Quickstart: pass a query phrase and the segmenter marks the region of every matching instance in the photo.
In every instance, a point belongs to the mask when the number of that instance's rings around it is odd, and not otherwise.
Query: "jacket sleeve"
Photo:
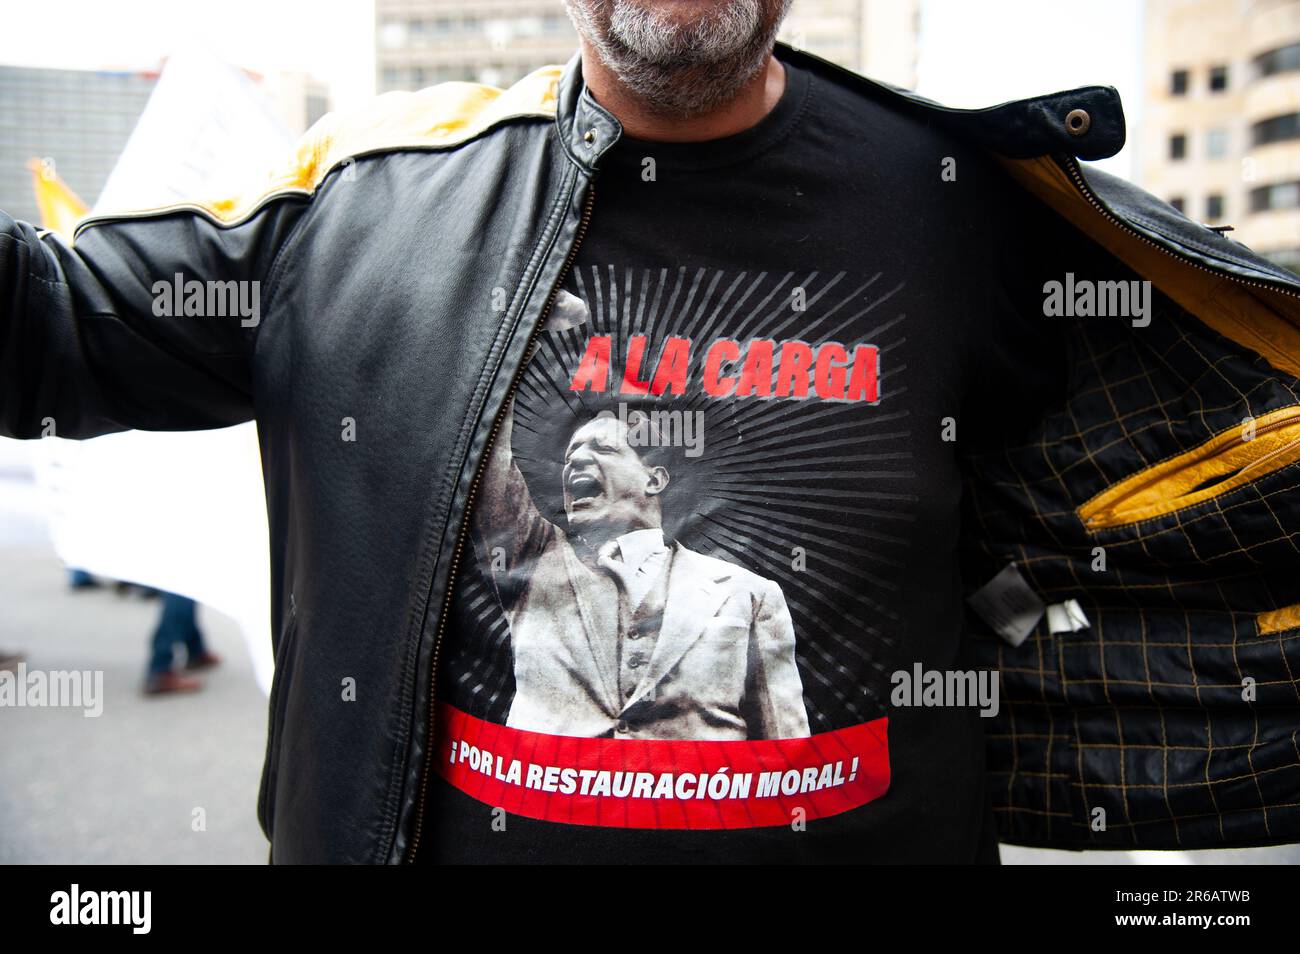
[[[307,205],[304,192],[290,192],[265,199],[255,210],[228,224],[207,208],[197,206],[86,223],[73,244],[0,213],[0,435],[21,438],[52,436],[83,438],[126,429],[183,430],[227,426],[252,418],[250,358],[268,290],[267,281],[277,254]]]

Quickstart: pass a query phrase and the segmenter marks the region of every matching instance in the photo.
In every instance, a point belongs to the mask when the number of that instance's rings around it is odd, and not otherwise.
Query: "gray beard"
[[[603,63],[651,113],[681,118],[699,115],[732,100],[763,66],[791,0],[779,0],[782,10],[769,27],[763,23],[763,0],[733,0],[683,26],[629,0],[563,0],[577,29],[595,50]],[[598,13],[607,13],[608,28],[601,28]]]

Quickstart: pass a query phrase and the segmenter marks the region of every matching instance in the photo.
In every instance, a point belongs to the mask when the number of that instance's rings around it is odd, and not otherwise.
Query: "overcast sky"
[[[0,63],[79,68],[142,68],[155,66],[169,50],[199,42],[231,62],[259,71],[305,71],[329,83],[338,107],[366,98],[373,90],[373,5],[371,0],[205,0],[0,0]],[[1119,87],[1131,127],[1137,122],[1142,0],[1092,0],[1085,7],[1075,0],[923,0],[919,77],[921,93],[954,106],[978,106],[1074,86],[1103,83]],[[1128,148],[1108,166],[1122,175],[1128,171]]]
[[[923,0],[918,92],[951,106],[976,107],[1079,86],[1099,84],[1116,86],[1121,95],[1132,142],[1141,111],[1142,0],[1090,0],[1085,4],[1060,0]],[[1108,170],[1127,177],[1130,173],[1132,146],[1128,144],[1118,156],[1101,164]]]

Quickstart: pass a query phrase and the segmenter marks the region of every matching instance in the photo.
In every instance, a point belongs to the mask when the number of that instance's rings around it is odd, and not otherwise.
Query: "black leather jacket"
[[[244,199],[87,220],[72,246],[0,214],[0,431],[37,438],[50,417],[61,437],[86,437],[128,428],[197,430],[257,419],[269,512],[276,666],[259,811],[276,862],[403,862],[417,854],[440,638],[478,473],[535,331],[585,229],[597,167],[621,128],[587,93],[576,56],[566,68],[544,68],[503,93],[462,83],[385,96],[364,116],[327,117],[305,137],[291,166],[262,194]],[[1215,367],[1248,394],[1192,418],[1136,406],[1110,417],[1091,401],[1073,439],[1063,432],[1035,458],[1016,449],[971,463],[972,534],[967,566],[975,586],[1010,557],[1043,593],[1077,596],[1095,625],[1067,638],[1040,629],[1017,651],[986,640],[986,658],[1004,668],[1004,711],[989,748],[1003,834],[1025,843],[1113,846],[1277,841],[1300,834],[1296,620],[1266,636],[1265,614],[1300,601],[1298,470],[1286,448],[1234,486],[1271,494],[1274,527],[1243,511],[1245,531],[1267,539],[1268,581],[1240,558],[1221,568],[1137,547],[1122,579],[1102,585],[1066,579],[1100,533],[1117,554],[1127,553],[1122,504],[1098,512],[1120,519],[1091,528],[1074,510],[1153,460],[1194,451],[1246,414],[1300,407],[1300,281],[1119,180],[1081,169],[1076,160],[1111,156],[1124,142],[1124,119],[1114,90],[1091,87],[976,111],[952,110],[855,76],[861,94],[947,126],[998,155],[1017,178],[1132,269],[1156,281],[1186,332],[1176,380],[1219,398]],[[187,279],[261,282],[261,320],[155,317],[152,285],[179,272]],[[1259,676],[1259,700],[1237,705],[1214,686],[1236,682],[1234,665]],[[1173,722],[1193,736],[1212,722],[1226,741],[1186,757]],[[1196,685],[1193,642],[1236,645],[1236,651],[1206,649],[1219,669]],[[1155,358],[1137,343],[1113,373],[1129,377]],[[1111,807],[1112,826],[1100,833],[1088,826],[1094,799]],[[1185,804],[1169,797],[1184,784],[1218,797]],[[837,68],[783,47],[781,55],[818,71]],[[1090,435],[1111,434],[1118,420],[1130,438],[1093,446]],[[1218,532],[1210,564],[1233,546]],[[1096,467],[1068,468],[1081,454],[1093,454]],[[1176,621],[1152,630],[1148,610]],[[343,701],[342,684],[355,679],[356,701]],[[1144,414],[1174,421],[1149,431]],[[1008,468],[1026,491],[1008,492]]]

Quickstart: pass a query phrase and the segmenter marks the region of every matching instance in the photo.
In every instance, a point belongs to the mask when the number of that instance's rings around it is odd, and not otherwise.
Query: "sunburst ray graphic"
[[[703,415],[703,451],[693,458],[679,454],[664,500],[664,533],[685,547],[744,567],[780,584],[794,622],[797,661],[813,733],[850,726],[884,714],[897,643],[896,575],[905,562],[916,505],[908,412],[901,403],[906,367],[891,360],[905,340],[906,315],[892,303],[902,286],[878,274],[854,281],[845,274],[750,272],[699,267],[641,268],[592,265],[572,270],[565,289],[585,307],[585,318],[542,330],[516,391],[511,451],[539,510],[559,526],[565,526],[559,472],[565,445],[577,426],[601,411],[617,413],[620,402]],[[877,347],[879,402],[764,397],[712,397],[701,386],[708,347],[721,337],[744,344],[757,339],[801,341],[815,348],[827,342]],[[513,692],[509,631],[480,551],[466,554],[457,601],[458,620],[465,632],[447,660],[442,674],[450,701],[478,717],[504,723]],[[639,380],[649,381],[667,339],[690,338],[685,393],[651,397],[619,394],[623,362],[634,336],[646,340]],[[610,337],[610,385],[604,393],[571,390],[572,379],[593,336]],[[804,307],[792,307],[797,290]]]

